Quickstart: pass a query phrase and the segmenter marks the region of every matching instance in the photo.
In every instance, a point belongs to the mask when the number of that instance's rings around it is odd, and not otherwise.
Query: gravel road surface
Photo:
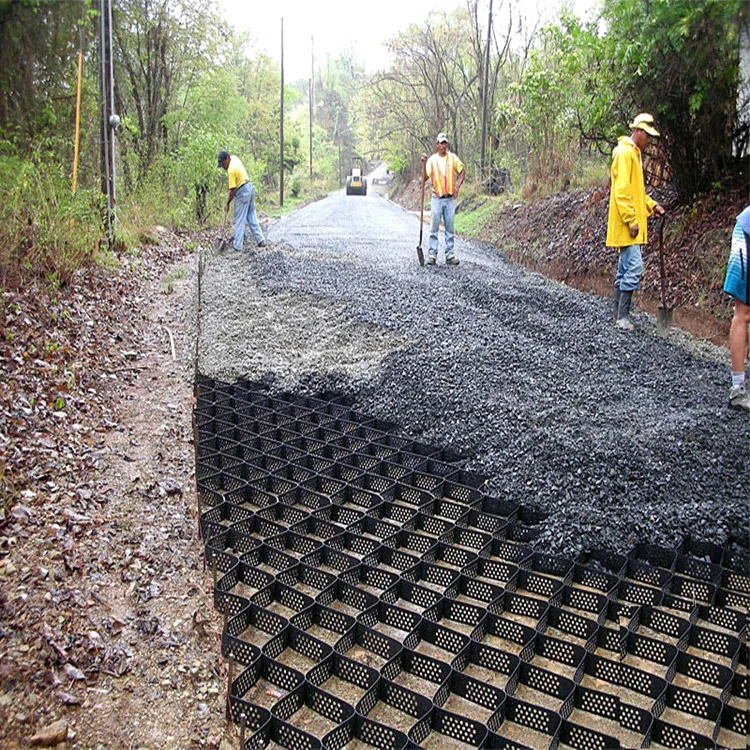
[[[611,322],[609,301],[573,290],[512,265],[496,248],[457,238],[458,268],[444,265],[442,238],[438,266],[419,268],[416,255],[420,219],[372,191],[366,197],[335,194],[299,210],[267,229],[268,248],[206,253],[200,287],[198,365],[200,374],[229,381],[240,377],[264,382],[273,392],[341,393],[353,399],[359,412],[397,422],[403,435],[454,450],[465,456],[463,467],[487,475],[491,494],[520,502],[545,514],[538,542],[550,551],[571,555],[596,545],[623,552],[641,541],[675,547],[685,536],[722,543],[750,538],[750,418],[728,409],[728,356],[675,330],[666,341],[656,336],[654,322],[636,313],[637,333],[616,332]]]

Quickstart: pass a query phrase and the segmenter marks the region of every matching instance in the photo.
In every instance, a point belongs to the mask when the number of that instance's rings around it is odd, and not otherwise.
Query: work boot
[[[750,412],[750,395],[747,390],[746,384],[744,383],[738,386],[733,386],[730,391],[729,398],[729,404],[730,408],[741,411]]]
[[[635,327],[629,319],[629,316],[633,292],[631,291],[621,291],[617,315],[617,319],[615,325],[619,330],[631,331],[635,330]]]
[[[433,256],[429,256],[426,262],[426,264],[431,266],[436,264],[436,258]]]
[[[619,308],[621,296],[621,292],[619,287],[615,287],[615,290],[613,304],[613,322],[617,322],[619,315]]]
[[[446,265],[456,266],[459,265],[459,259],[454,256],[453,257],[447,258],[446,261]]]

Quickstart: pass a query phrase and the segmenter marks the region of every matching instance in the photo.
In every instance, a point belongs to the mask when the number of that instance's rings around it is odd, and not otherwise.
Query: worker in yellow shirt
[[[235,250],[243,250],[245,224],[248,225],[259,247],[265,247],[265,240],[257,218],[255,206],[255,190],[241,161],[237,156],[231,155],[223,149],[218,155],[218,166],[227,171],[228,181],[228,194],[225,206],[225,215],[229,212],[230,204],[234,201],[233,222],[233,246]]]
[[[465,170],[463,164],[457,155],[449,151],[447,134],[440,132],[436,139],[436,152],[430,156],[423,154],[421,158],[423,183],[432,180],[433,192],[430,209],[431,221],[427,265],[436,265],[438,251],[438,235],[441,218],[445,229],[445,251],[446,265],[459,265],[459,260],[454,253],[454,226],[456,205],[455,201],[465,178]]]

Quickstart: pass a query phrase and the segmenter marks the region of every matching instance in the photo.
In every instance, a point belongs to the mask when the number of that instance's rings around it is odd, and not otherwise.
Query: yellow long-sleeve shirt
[[[620,248],[635,244],[643,245],[647,244],[647,218],[652,214],[657,203],[645,193],[645,189],[641,157],[641,153],[629,136],[621,136],[614,150],[611,171],[611,184],[606,246]],[[638,233],[636,237],[630,237],[630,227],[638,223]]]

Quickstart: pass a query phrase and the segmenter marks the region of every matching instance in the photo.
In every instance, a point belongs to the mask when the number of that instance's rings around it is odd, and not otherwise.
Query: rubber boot
[[[630,310],[632,301],[633,291],[621,291],[617,317],[615,325],[620,329],[632,331],[636,328],[629,319]]]
[[[615,287],[613,306],[613,322],[617,322],[619,315],[619,308],[621,296],[621,291],[619,287]]]

